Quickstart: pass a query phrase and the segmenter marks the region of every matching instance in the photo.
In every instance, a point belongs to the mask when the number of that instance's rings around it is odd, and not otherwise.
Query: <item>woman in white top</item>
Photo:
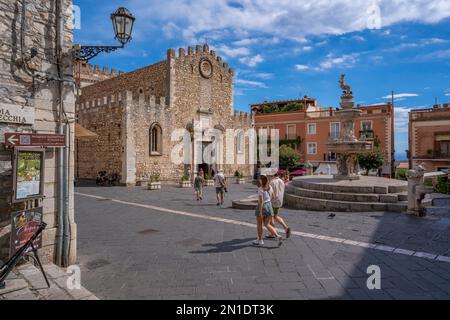
[[[264,245],[264,241],[262,240],[263,228],[262,229],[263,223],[269,232],[277,238],[279,247],[282,243],[282,237],[279,236],[276,230],[270,223],[274,214],[273,208],[271,202],[274,195],[272,187],[269,184],[267,176],[262,175],[264,176],[260,176],[260,184],[261,186],[258,190],[258,205],[255,212],[255,215],[257,219],[257,227],[258,239],[254,241],[254,245]]]

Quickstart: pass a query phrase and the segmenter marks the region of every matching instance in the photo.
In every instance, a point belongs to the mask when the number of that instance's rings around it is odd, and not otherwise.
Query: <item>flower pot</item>
[[[236,181],[237,184],[245,184],[245,179],[243,178],[237,178]]]
[[[148,183],[148,190],[160,190],[161,188],[161,182],[152,182]]]
[[[207,180],[205,181],[206,185],[207,186],[214,186],[214,180]]]
[[[192,187],[191,181],[181,181],[180,183],[180,187],[183,188],[188,188]]]

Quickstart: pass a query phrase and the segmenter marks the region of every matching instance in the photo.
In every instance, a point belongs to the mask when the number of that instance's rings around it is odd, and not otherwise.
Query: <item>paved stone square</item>
[[[251,243],[256,237],[254,212],[250,210],[236,210],[231,208],[231,201],[254,194],[256,188],[250,184],[241,185],[231,184],[223,207],[217,207],[213,187],[205,188],[205,201],[197,202],[192,189],[183,189],[172,186],[163,186],[163,191],[149,191],[142,187],[76,187],[76,216],[78,227],[78,253],[83,285],[101,299],[361,299],[450,299],[450,213],[441,210],[422,218],[396,213],[380,212],[372,213],[338,213],[330,220],[328,212],[314,212],[283,209],[283,214],[294,233],[279,249],[274,241],[266,241],[265,247],[254,247]],[[367,267],[377,265],[381,270],[381,290],[368,290],[367,285]]]

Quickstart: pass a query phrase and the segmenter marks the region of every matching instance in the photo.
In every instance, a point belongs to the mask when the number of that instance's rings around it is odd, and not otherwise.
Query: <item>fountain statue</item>
[[[341,128],[339,136],[337,139],[330,139],[327,145],[329,151],[336,153],[338,174],[334,175],[334,179],[341,180],[359,180],[360,178],[357,171],[358,163],[357,155],[361,153],[370,151],[373,147],[371,142],[367,141],[359,141],[354,132],[354,120],[361,116],[362,111],[354,108],[353,94],[349,85],[345,84],[345,75],[342,74],[339,82],[343,93],[341,96],[340,109],[335,112],[336,117],[340,119],[341,124]]]

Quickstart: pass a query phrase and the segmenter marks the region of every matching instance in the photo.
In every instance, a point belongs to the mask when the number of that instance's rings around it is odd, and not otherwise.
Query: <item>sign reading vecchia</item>
[[[8,123],[23,124],[21,125],[28,124],[34,124],[35,118],[35,112],[34,108],[28,107],[23,107],[16,105],[0,103],[0,123]]]

